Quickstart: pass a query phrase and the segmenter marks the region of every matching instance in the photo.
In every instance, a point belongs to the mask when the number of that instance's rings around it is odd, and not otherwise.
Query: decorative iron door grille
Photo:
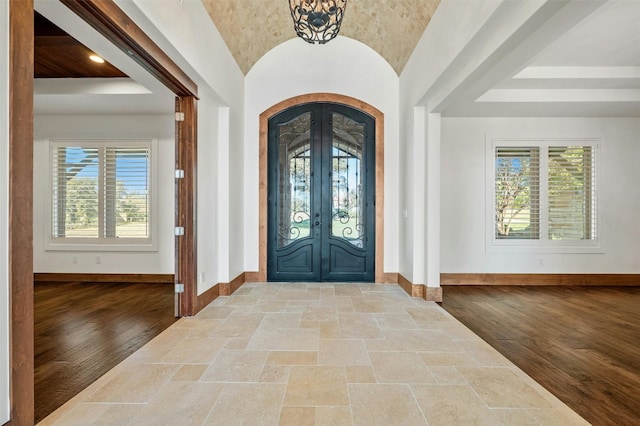
[[[269,120],[268,177],[268,214],[267,273],[269,281],[359,281],[370,282],[374,280],[375,234],[375,120],[366,113],[344,105],[328,103],[310,103],[292,107],[274,116]]]

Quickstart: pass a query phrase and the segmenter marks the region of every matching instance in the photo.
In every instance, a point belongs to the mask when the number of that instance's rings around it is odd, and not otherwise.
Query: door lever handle
[[[316,226],[321,225],[321,222],[317,221],[315,223]]]

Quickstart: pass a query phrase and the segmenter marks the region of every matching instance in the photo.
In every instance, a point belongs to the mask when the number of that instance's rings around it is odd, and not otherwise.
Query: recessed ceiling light
[[[104,59],[99,56],[93,54],[88,57],[93,61],[97,63],[103,63],[105,62]]]

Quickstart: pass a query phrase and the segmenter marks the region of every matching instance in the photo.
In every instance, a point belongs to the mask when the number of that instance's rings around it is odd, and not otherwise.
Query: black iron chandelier
[[[291,13],[294,23],[294,27],[297,35],[306,41],[313,44],[315,43],[324,44],[336,37],[339,31],[346,6],[347,0],[289,0]]]

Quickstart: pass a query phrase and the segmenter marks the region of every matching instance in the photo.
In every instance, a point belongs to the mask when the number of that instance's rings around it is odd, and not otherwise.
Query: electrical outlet
[[[96,264],[101,264],[102,262],[102,256],[100,255],[96,255],[95,260]]]
[[[71,263],[76,264],[77,264],[77,256],[75,255],[73,255],[71,259]]]
[[[200,282],[202,285],[205,281],[205,272],[201,272],[200,275]]]

